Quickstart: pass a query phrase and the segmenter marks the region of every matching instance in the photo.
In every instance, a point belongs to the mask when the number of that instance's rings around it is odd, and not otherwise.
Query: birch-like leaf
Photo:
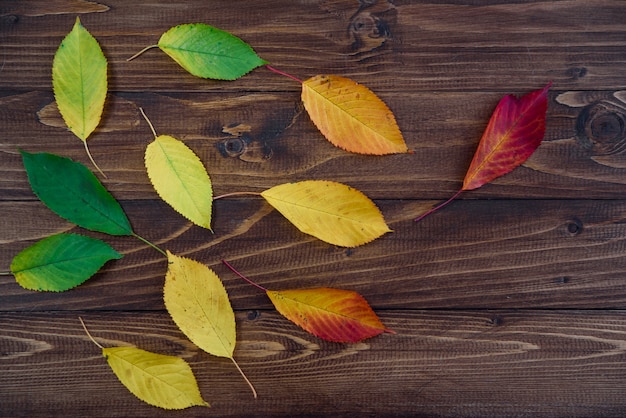
[[[173,27],[163,34],[158,42],[158,47],[167,54],[192,75],[203,78],[227,80],[234,80],[246,74],[256,67],[266,64],[265,60],[261,59],[249,45],[236,36],[212,26],[200,23],[184,24]]]
[[[85,142],[86,151],[90,154],[86,144],[87,139],[100,123],[107,92],[107,61],[97,41],[82,25],[78,17],[73,29],[62,41],[54,57],[52,69],[52,81],[55,100],[59,110],[68,128],[80,139]]]
[[[40,291],[65,291],[80,285],[92,276],[109,260],[123,258],[120,254],[103,241],[80,235],[63,233],[48,237],[25,249],[14,257],[11,264],[11,271],[20,285],[26,289]]]
[[[236,342],[236,330],[234,312],[231,306],[227,293],[219,277],[210,269],[197,261],[175,255],[167,250],[168,264],[164,288],[164,303],[171,317],[182,332],[195,344],[204,351],[216,356],[230,358],[252,391],[256,399],[256,391],[235,360],[233,354]]]
[[[216,356],[232,358],[236,340],[235,317],[226,290],[218,276],[210,269],[197,261],[175,255],[168,251],[168,266],[164,288],[164,301],[169,314],[180,329],[192,342],[205,351]]]
[[[132,347],[109,347],[101,350],[109,365],[120,381],[130,392],[143,401],[154,406],[170,410],[177,410],[195,406],[210,406],[202,397],[192,370],[186,361],[177,357],[158,354]]]
[[[357,342],[380,334],[384,332],[395,333],[385,327],[364,298],[359,294],[353,291],[331,288],[298,289],[277,291],[267,289],[253,282],[233,268],[228,262],[222,261],[225,265],[240,277],[249,283],[265,292],[281,315],[298,325],[308,332],[323,339],[336,342]]]
[[[86,229],[106,233],[112,235],[133,235],[133,231],[126,215],[118,202],[104,187],[92,172],[82,164],[54,154],[44,153],[33,154],[20,150],[30,184],[34,192],[45,205],[59,216]]]
[[[211,230],[212,205],[213,199],[211,181],[205,167],[195,153],[182,142],[170,136],[161,135],[148,145],[145,152],[145,165],[152,184],[160,197],[182,215],[197,225]]]
[[[387,330],[364,298],[356,292],[332,288],[313,288],[311,289],[299,289],[276,291],[268,290],[267,294],[279,313],[308,332],[323,339],[336,342],[357,342],[381,334]]]
[[[260,194],[275,208],[301,231],[331,244],[347,247],[355,247],[369,242],[390,231],[380,211],[370,199],[361,192],[346,185],[337,182],[309,180],[295,183],[288,183],[276,186],[264,191]]]
[[[318,75],[302,82],[302,101],[311,119],[324,136],[335,146],[354,153],[379,155],[409,152],[392,112],[382,100],[366,87],[346,78],[334,75]]]
[[[188,363],[181,358],[153,353],[133,347],[117,347],[105,348],[92,337],[81,318],[79,318],[84,329],[91,341],[100,348],[109,365],[122,384],[132,393],[141,400],[151,405],[166,409],[182,409],[194,406],[210,406],[202,397],[194,375]]]

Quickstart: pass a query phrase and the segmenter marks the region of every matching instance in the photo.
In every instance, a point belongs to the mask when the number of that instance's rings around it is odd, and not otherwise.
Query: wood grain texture
[[[144,47],[156,43],[160,35],[172,26],[200,20],[233,33],[252,45],[262,57],[285,71],[304,78],[320,73],[336,73],[353,78],[376,90],[410,91],[508,89],[543,86],[548,79],[566,89],[607,89],[622,84],[623,50],[626,32],[618,17],[626,15],[626,5],[618,0],[537,1],[532,3],[511,1],[492,2],[368,1],[344,0],[310,1],[269,0],[252,9],[245,0],[227,2],[194,0],[184,4],[161,2],[112,0],[104,2],[64,1],[52,6],[30,1],[27,6],[21,1],[5,0],[0,11],[5,64],[0,85],[6,88],[48,90],[50,86],[49,67],[54,51],[80,11],[84,25],[102,43],[111,67],[111,89],[117,91],[242,90],[296,90],[298,85],[261,69],[235,83],[211,82],[189,76],[164,54],[154,50],[130,64],[125,60]],[[22,54],[27,45],[28,55]]]
[[[258,390],[259,398],[255,400],[231,362],[202,352],[185,339],[165,313],[95,314],[86,311],[67,314],[6,313],[0,315],[4,365],[0,380],[4,405],[13,405],[14,416],[65,416],[78,413],[83,416],[108,416],[165,417],[173,414],[143,404],[122,387],[108,367],[99,350],[85,335],[78,320],[79,314],[98,341],[105,346],[132,345],[155,352],[180,356],[188,361],[196,374],[202,394],[213,406],[209,409],[194,408],[176,413],[177,416],[352,416],[381,416],[598,417],[618,417],[626,406],[624,398],[626,365],[626,315],[619,311],[475,311],[396,311],[379,313],[383,322],[399,334],[386,334],[355,344],[328,343],[313,338],[272,311],[250,311],[237,314],[239,338],[234,356]]]
[[[376,309],[421,308],[622,308],[626,307],[626,251],[626,203],[622,201],[474,201],[459,201],[416,224],[412,220],[436,202],[378,201],[392,232],[367,245],[353,249],[338,248],[301,233],[260,198],[225,200],[216,202],[213,234],[202,228],[193,226],[164,203],[156,201],[122,202],[135,231],[176,254],[193,258],[212,267],[225,282],[235,309],[263,309],[271,307],[265,295],[232,274],[220,262],[224,258],[257,283],[274,290],[317,286],[348,288],[362,293]],[[163,309],[162,288],[166,267],[165,258],[136,239],[89,234],[104,239],[126,256],[121,260],[107,264],[102,272],[79,288],[63,294],[35,293],[21,289],[10,276],[0,282],[0,294],[4,295],[1,310],[74,310],[78,309],[127,310]],[[80,232],[38,203],[0,203],[6,240],[0,246],[0,267],[6,270],[14,254],[45,235],[65,231]],[[21,225],[31,225],[23,231]]]
[[[0,273],[7,271],[15,253],[54,233],[72,231],[103,239],[124,254],[79,288],[61,294],[24,291],[10,275],[0,275],[0,417],[158,417],[162,416],[367,417],[626,417],[626,141],[626,2],[615,0],[522,1],[516,0],[283,0],[247,1],[1,0],[0,5]],[[57,47],[78,17],[100,43],[109,61],[109,92],[102,122],[89,141],[91,153],[108,176],[103,183],[121,203],[136,232],[163,248],[208,264],[222,277],[236,311],[238,339],[235,357],[260,394],[256,401],[230,360],[211,357],[187,341],[163,309],[162,289],[167,263],[164,257],[135,238],[107,236],[78,229],[50,212],[31,192],[18,151],[53,152],[89,164],[82,143],[65,128],[52,96],[51,65]],[[227,198],[214,202],[213,234],[188,222],[157,197],[144,170],[144,149],[154,136],[138,111],[143,108],[158,132],[179,138],[197,153],[210,174],[216,195],[241,191],[259,192],[285,182],[313,179],[338,180],[362,191],[377,203],[394,232],[356,249],[337,248],[300,233],[259,197]],[[299,83],[260,67],[233,83],[192,77],[157,48],[128,63],[127,58],[157,40],[172,25],[202,21],[241,37],[275,67],[302,79],[318,74],[339,74],[364,84],[388,103],[413,153],[380,157],[354,155],[335,148],[322,137],[302,109]],[[470,193],[416,224],[413,219],[458,190],[492,110],[504,94],[525,94],[551,82],[546,138],[530,159],[512,172]],[[386,326],[396,331],[351,346],[317,340],[277,314],[264,294],[239,279],[220,263],[223,258],[260,285],[273,289],[331,286],[358,291],[368,300]],[[79,315],[103,346],[128,345],[185,358],[192,366],[211,409],[194,408],[172,414],[143,404],[119,383],[80,326]]]
[[[239,94],[191,93],[169,94],[162,93],[110,94],[103,122],[89,141],[92,154],[109,179],[103,180],[106,187],[119,199],[153,199],[155,194],[144,171],[144,149],[154,138],[139,111],[140,106],[152,120],[158,133],[171,135],[183,141],[198,154],[211,176],[216,194],[244,191],[260,192],[281,183],[309,179],[325,179],[343,182],[359,189],[373,199],[445,199],[459,189],[478,142],[501,93],[407,93],[382,95],[394,112],[411,153],[380,157],[350,154],[331,145],[315,127],[301,107],[298,93],[247,93]],[[546,136],[543,143],[523,166],[483,187],[467,193],[467,197],[516,198],[612,198],[626,193],[626,90],[604,92],[553,92],[550,99]],[[11,133],[0,145],[0,197],[17,199],[33,198],[17,148],[32,152],[54,152],[90,164],[81,142],[66,129],[49,92],[9,93],[0,99],[0,118]]]

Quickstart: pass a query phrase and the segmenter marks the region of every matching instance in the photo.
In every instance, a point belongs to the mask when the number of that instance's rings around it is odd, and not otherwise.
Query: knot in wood
[[[253,138],[247,133],[244,133],[240,136],[235,136],[227,138],[217,143],[216,145],[220,153],[225,157],[238,158],[247,162],[262,162],[267,160],[272,157],[273,152],[270,146],[264,141],[260,141]]]
[[[616,104],[609,101],[600,101],[585,107],[578,116],[576,128],[576,135],[579,142],[583,147],[589,150],[595,155],[607,155],[619,153],[626,150],[626,117],[624,108]]]
[[[387,1],[361,1],[361,8],[351,17],[348,29],[353,42],[351,47],[353,51],[360,52],[370,51],[378,48],[384,45],[386,41],[392,38],[391,26],[396,19],[397,12],[393,4]]]

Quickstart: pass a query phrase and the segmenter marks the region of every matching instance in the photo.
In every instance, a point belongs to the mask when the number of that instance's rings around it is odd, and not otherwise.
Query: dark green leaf
[[[15,256],[11,264],[11,270],[19,284],[26,289],[41,291],[65,291],[81,284],[91,277],[109,260],[122,258],[120,254],[103,241],[80,235],[72,234],[59,234],[48,237],[25,249]]]
[[[133,231],[127,218],[120,205],[98,180],[95,175],[82,164],[57,155],[46,153],[31,154],[20,150],[29,181],[34,192],[45,205],[61,217],[86,229],[106,233],[112,235],[132,235]]]

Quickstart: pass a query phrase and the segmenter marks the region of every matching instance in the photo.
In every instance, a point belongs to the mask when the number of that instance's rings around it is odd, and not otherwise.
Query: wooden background
[[[159,0],[0,0],[0,270],[7,271],[13,256],[39,239],[66,230],[103,238],[124,255],[79,288],[60,294],[25,291],[10,276],[0,276],[0,415],[7,417],[317,416],[542,417],[624,417],[626,406],[626,2],[615,0],[524,1],[296,0],[163,1]],[[136,232],[172,252],[205,262],[222,277],[237,314],[238,340],[235,357],[260,394],[256,401],[231,362],[201,352],[182,335],[163,308],[162,291],[166,262],[161,255],[133,238],[112,238],[79,230],[50,212],[31,192],[17,149],[57,153],[89,164],[81,142],[64,128],[51,93],[51,62],[61,40],[70,30],[77,16],[100,43],[109,61],[110,91],[102,124],[90,140],[91,152],[107,175],[104,185],[120,200]],[[153,136],[137,109],[143,107],[159,133],[177,136],[200,156],[211,176],[216,194],[262,190],[286,181],[327,178],[354,186],[376,201],[394,232],[357,249],[338,248],[303,235],[257,197],[215,201],[214,233],[191,225],[156,197],[143,167],[143,151]],[[324,72],[348,76],[374,90],[393,110],[412,154],[377,157],[352,155],[335,148],[321,136],[301,108],[298,83],[261,68],[233,83],[193,78],[157,49],[129,63],[127,59],[174,24],[206,22],[239,36],[276,67],[303,79]],[[411,220],[457,190],[490,115],[502,95],[527,93],[551,82],[545,142],[521,168],[477,190],[417,224]],[[324,342],[307,334],[277,314],[265,296],[230,273],[219,261],[224,258],[256,282],[272,289],[330,286],[352,289],[366,297],[386,325],[395,331],[353,345]],[[120,384],[80,326],[79,315],[103,345],[129,345],[184,358],[192,365],[204,396],[213,406],[171,413],[143,404]],[[228,126],[249,126],[241,136],[228,134]]]

